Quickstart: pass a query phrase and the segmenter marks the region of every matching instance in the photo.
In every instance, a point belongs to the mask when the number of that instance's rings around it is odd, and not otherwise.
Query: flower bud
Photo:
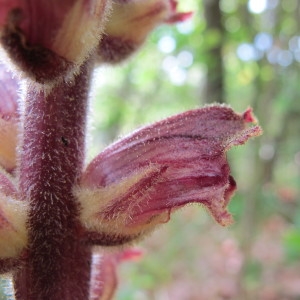
[[[0,37],[2,45],[12,60],[18,67],[35,81],[42,83],[48,82],[74,71],[74,67],[80,66],[83,62],[91,53],[98,44],[103,30],[103,27],[110,4],[110,0],[30,0],[26,1],[18,0],[13,0],[11,4],[9,1],[0,2],[0,6],[3,11],[0,16]]]
[[[122,1],[118,0],[113,3],[112,13],[106,24],[104,32],[97,51],[98,57],[98,62],[103,63],[118,63],[127,58],[139,48],[144,42],[149,34],[154,28],[163,23],[172,23],[184,21],[191,16],[191,12],[183,13],[176,12],[177,4],[176,0],[136,0]]]

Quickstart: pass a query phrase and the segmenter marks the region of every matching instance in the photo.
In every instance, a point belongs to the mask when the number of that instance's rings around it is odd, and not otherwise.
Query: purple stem
[[[91,65],[88,61],[81,68],[81,72],[70,80],[63,79],[57,86],[49,90],[42,88],[38,90],[34,84],[29,85],[26,97],[23,140],[20,159],[20,191],[24,201],[29,201],[30,205],[29,217],[27,223],[29,239],[26,257],[23,266],[13,274],[17,300],[77,300],[88,300],[91,258],[91,250],[84,242],[81,236],[82,230],[78,216],[80,207],[72,193],[73,186],[78,182],[83,167],[87,103],[91,69]]]

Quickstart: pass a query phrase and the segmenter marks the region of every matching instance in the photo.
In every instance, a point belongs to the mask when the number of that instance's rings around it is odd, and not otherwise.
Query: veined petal
[[[23,71],[37,81],[43,83],[55,79],[60,76],[66,74],[69,70],[82,64],[98,44],[103,30],[103,26],[106,19],[106,14],[110,6],[110,0],[30,0],[26,1],[22,0],[0,0],[0,8],[2,11],[0,17],[0,32],[1,44],[14,62]]]
[[[16,162],[16,151],[18,132],[18,120],[19,122],[18,106],[17,102],[19,85],[17,80],[10,71],[8,71],[4,65],[0,63],[0,165],[4,167],[5,169],[10,170],[14,169]]]
[[[156,27],[164,23],[173,23],[183,21],[190,17],[192,13],[180,13],[176,11],[177,3],[175,0],[134,0],[124,1],[118,0],[113,3],[112,13],[105,27],[104,33],[98,48],[98,61],[106,63],[117,63],[127,58],[141,46],[150,32]]]
[[[177,115],[143,128],[107,148],[90,163],[83,174],[81,185],[75,192],[82,206],[82,213],[81,218],[89,232],[94,232],[94,241],[96,232],[100,235],[97,243],[101,243],[101,235],[111,236],[114,243],[119,240],[121,245],[127,239],[135,239],[152,230],[157,224],[167,222],[170,217],[171,212],[189,203],[198,203],[203,204],[220,224],[226,225],[231,223],[231,215],[227,212],[226,207],[236,187],[234,179],[230,175],[230,169],[226,159],[225,151],[234,145],[244,144],[250,137],[262,134],[259,126],[247,127],[246,123],[254,121],[250,108],[243,114],[236,114],[230,107],[214,105],[201,109],[193,110]],[[109,238],[105,238],[104,243],[109,246]]]
[[[26,222],[27,208],[26,203],[17,200],[18,194],[14,183],[12,178],[5,171],[0,169],[0,259],[13,258],[17,257],[20,253],[26,246],[27,242]]]

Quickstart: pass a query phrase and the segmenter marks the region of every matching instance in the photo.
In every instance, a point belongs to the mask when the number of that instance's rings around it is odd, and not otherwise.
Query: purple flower
[[[2,47],[8,52],[9,56],[18,67],[22,71],[33,80],[41,83],[50,82],[65,75],[71,76],[90,55],[98,44],[102,34],[105,20],[110,7],[110,0],[29,0],[25,1],[21,0],[0,0],[0,36]]]
[[[113,2],[112,12],[105,26],[103,35],[97,50],[97,61],[101,63],[107,63],[114,64],[124,60],[134,53],[144,42],[151,31],[156,27],[164,23],[170,23],[170,24],[184,21],[192,16],[192,12],[177,12],[177,1],[173,0],[154,0],[138,1],[132,0],[126,1],[118,0]]]
[[[172,117],[141,129],[107,148],[92,161],[83,173],[80,185],[75,190],[82,207],[81,219],[91,236],[91,242],[105,236],[104,243],[122,244],[140,238],[160,224],[168,221],[172,212],[189,203],[200,203],[208,209],[217,222],[223,225],[231,224],[232,220],[230,215],[227,211],[226,207],[236,187],[235,181],[230,174],[230,169],[226,159],[226,151],[234,145],[244,144],[249,137],[260,135],[261,131],[258,126],[247,128],[246,123],[254,121],[250,108],[243,114],[235,114],[231,108],[225,106],[214,105],[202,109],[192,110]]]

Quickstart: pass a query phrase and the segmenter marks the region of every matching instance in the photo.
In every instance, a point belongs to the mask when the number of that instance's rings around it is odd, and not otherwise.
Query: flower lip
[[[163,202],[159,203],[157,207],[153,208],[151,206],[149,207],[140,208],[140,211],[133,213],[131,217],[126,226],[134,226],[149,222],[150,223],[152,218],[155,218],[161,214],[160,223],[167,223],[170,219],[171,213],[183,207],[188,204],[199,204],[207,208],[217,222],[224,226],[228,225],[232,223],[232,218],[226,209],[227,206],[236,189],[236,183],[233,177],[229,175],[228,180],[228,184],[224,187],[220,186],[219,188],[221,193],[223,191],[223,197],[216,199],[212,206],[212,200],[209,197],[211,193],[207,193],[204,197],[199,194],[199,191],[196,191],[194,198],[188,198],[183,201],[176,203],[175,201],[168,203]],[[217,187],[212,185],[212,188],[217,189]]]

